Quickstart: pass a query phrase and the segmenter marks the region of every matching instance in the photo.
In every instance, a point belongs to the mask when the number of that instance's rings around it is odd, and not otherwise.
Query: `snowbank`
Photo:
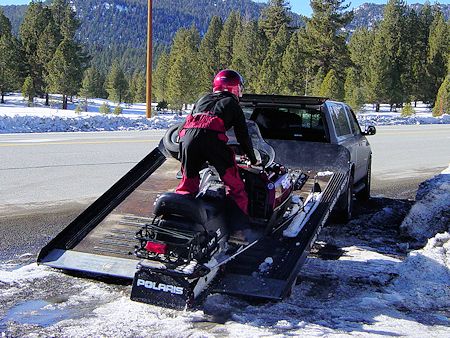
[[[88,112],[75,113],[76,103],[69,105],[68,110],[59,109],[60,101],[52,102],[50,107],[44,106],[42,99],[36,99],[33,107],[28,107],[26,101],[18,94],[5,96],[6,104],[0,104],[0,133],[64,132],[93,131],[140,130],[157,129],[165,129],[184,119],[177,112],[167,111],[151,119],[146,119],[145,114],[146,104],[135,104],[128,106],[122,105],[123,113],[118,116],[110,114],[106,115],[99,113],[99,107],[106,102],[113,110],[116,104],[107,100],[99,99],[90,100],[88,104]],[[446,115],[436,118],[432,116],[430,108],[421,103],[416,109],[416,114],[407,118],[402,118],[399,112],[390,112],[388,105],[382,105],[379,112],[375,112],[370,105],[366,105],[362,111],[357,115],[361,125],[389,125],[434,124],[450,124],[450,115]]]
[[[416,195],[416,202],[413,206],[401,225],[401,230],[417,241],[417,244],[425,244],[428,239],[440,232],[450,231],[450,167],[433,178],[422,183],[420,185]]]
[[[437,235],[429,240],[423,249],[412,251],[401,265],[399,269],[399,276],[394,280],[393,285],[389,288],[390,294],[394,296],[396,306],[401,306],[408,309],[433,310],[444,310],[450,308],[450,233],[444,232]]]
[[[88,101],[88,111],[79,113],[75,112],[75,108],[76,104],[69,104],[68,110],[62,110],[59,103],[51,102],[50,107],[44,106],[43,100],[37,98],[33,107],[28,107],[27,104],[20,95],[15,94],[5,97],[6,103],[0,105],[0,134],[11,133],[72,132],[105,131],[134,130],[166,129],[172,125],[183,121],[184,117],[180,116],[179,112],[159,112],[158,115],[150,119],[146,119],[146,105],[141,103],[130,105],[122,105],[123,113],[119,115],[109,114],[101,114],[99,111],[101,105],[107,103],[113,111],[116,104],[107,100],[97,99]]]
[[[450,308],[450,185],[450,166],[439,175],[420,184],[415,203],[401,225],[401,229],[420,243],[426,243],[425,247],[419,250],[412,251],[400,267],[399,276],[394,282],[390,289],[393,294],[397,294],[405,307],[412,308],[444,310]]]
[[[433,124],[450,124],[450,115],[446,114],[440,117],[433,117],[431,109],[429,106],[421,102],[420,101],[414,109],[415,113],[409,117],[401,117],[401,108],[396,112],[390,112],[390,106],[386,104],[381,104],[379,112],[376,112],[373,106],[374,105],[366,104],[357,115],[358,121],[362,126],[367,125],[410,125]]]
[[[70,117],[56,115],[50,116],[21,116],[17,115],[13,116],[0,116],[0,133],[20,133],[63,132],[111,131],[130,130],[166,129],[172,125],[184,121],[183,117],[174,114],[172,115],[157,116],[150,119],[143,117],[135,117],[108,115],[82,116]]]

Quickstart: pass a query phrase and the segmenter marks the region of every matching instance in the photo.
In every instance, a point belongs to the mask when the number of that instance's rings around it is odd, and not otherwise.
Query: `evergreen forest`
[[[434,106],[435,116],[450,112],[450,23],[438,5],[427,3],[419,8],[409,7],[404,0],[389,0],[384,8],[382,18],[369,26],[348,28],[354,23],[355,15],[342,0],[310,0],[313,11],[311,18],[300,18],[291,14],[288,0],[269,0],[265,6],[248,1],[235,1],[250,7],[226,14],[217,10],[205,20],[190,19],[190,25],[183,24],[171,15],[170,8],[175,8],[186,16],[200,17],[192,7],[182,7],[186,0],[160,1],[154,12],[154,20],[178,27],[173,33],[165,33],[156,37],[154,46],[153,89],[154,100],[176,109],[193,102],[201,95],[211,90],[211,80],[219,69],[231,68],[240,72],[246,80],[246,92],[272,94],[325,96],[337,100],[344,100],[357,110],[365,103],[373,103],[377,108],[382,103],[389,103],[394,110],[406,103],[426,102]],[[67,100],[76,95],[87,99],[95,97],[108,97],[118,103],[144,102],[145,98],[145,30],[136,30],[139,43],[128,38],[126,32],[118,31],[114,22],[121,16],[104,17],[103,25],[115,33],[88,39],[80,37],[80,11],[75,1],[56,0],[49,2],[32,1],[25,9],[23,19],[16,34],[11,22],[0,9],[0,90],[3,102],[6,93],[20,89],[31,102],[35,96],[48,97],[49,92],[63,95],[63,106],[67,106]],[[126,0],[127,6],[131,3],[142,11],[147,11],[143,0]],[[135,17],[136,26],[145,26],[146,15]],[[201,0],[204,9],[214,5],[215,1]],[[123,12],[127,8],[116,4],[114,11]],[[87,6],[94,0],[83,1]],[[125,38],[117,40],[116,33]]]

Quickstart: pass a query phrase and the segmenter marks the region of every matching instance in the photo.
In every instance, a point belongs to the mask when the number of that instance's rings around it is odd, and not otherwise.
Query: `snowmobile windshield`
[[[273,148],[264,140],[261,134],[258,126],[255,122],[250,120],[246,120],[247,125],[254,149],[260,152],[262,164],[265,166],[272,164],[275,158],[275,152]],[[230,128],[226,133],[227,137],[229,138],[228,145],[239,145],[234,132],[234,128]]]

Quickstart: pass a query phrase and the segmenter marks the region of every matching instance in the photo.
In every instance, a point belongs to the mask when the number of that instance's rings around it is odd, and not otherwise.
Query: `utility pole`
[[[148,15],[147,38],[147,65],[146,72],[147,76],[146,91],[146,117],[151,119],[152,115],[152,109],[151,105],[152,97],[152,0],[148,0]]]

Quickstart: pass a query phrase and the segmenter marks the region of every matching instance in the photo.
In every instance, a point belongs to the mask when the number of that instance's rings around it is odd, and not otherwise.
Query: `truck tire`
[[[372,158],[370,157],[368,162],[368,166],[367,173],[363,180],[364,184],[364,188],[359,192],[356,194],[357,199],[364,202],[369,200],[370,199],[371,181],[371,166]]]
[[[179,150],[178,135],[178,131],[181,124],[176,124],[168,128],[163,138],[163,144],[168,153],[173,157],[177,159],[179,158]]]
[[[337,206],[337,213],[336,215],[339,221],[346,223],[351,220],[353,211],[353,185],[354,181],[353,176],[353,172],[349,178],[348,184],[347,185],[346,190],[341,196],[338,201]]]

